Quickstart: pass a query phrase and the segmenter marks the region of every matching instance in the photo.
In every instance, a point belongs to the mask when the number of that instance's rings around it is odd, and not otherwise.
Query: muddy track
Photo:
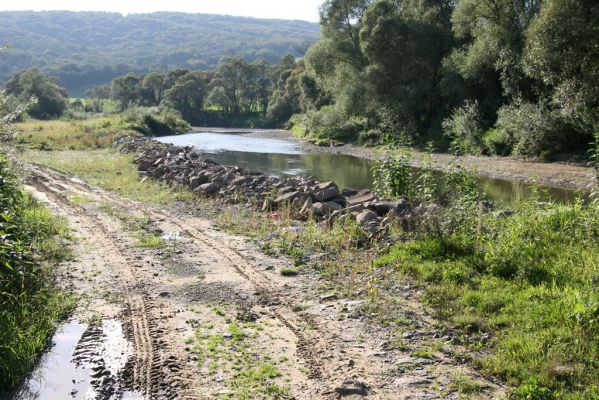
[[[278,306],[270,309],[272,316],[286,326],[297,337],[300,356],[306,360],[310,372],[308,377],[312,379],[326,380],[326,374],[323,370],[322,359],[327,359],[326,354],[333,352],[322,339],[322,332],[317,331],[309,332],[320,325],[310,314],[292,314],[284,317],[279,309],[289,310],[293,301],[282,296],[279,290],[269,283],[269,278],[261,275],[251,266],[247,263],[239,252],[224,245],[181,219],[157,209],[148,209],[145,211],[155,218],[168,221],[199,242],[201,247],[216,252],[219,257],[225,259],[236,270],[239,275],[248,281],[256,288],[261,304]],[[136,351],[135,375],[136,389],[145,388],[144,392],[151,393],[153,375],[150,371],[158,369],[152,366],[156,355],[153,355],[151,335],[147,320],[147,312],[145,303],[136,299],[128,304],[137,304],[131,306],[131,318]],[[103,200],[119,206],[125,209],[139,209],[139,204],[99,190],[78,180],[71,179],[59,173],[39,167],[32,167],[34,180],[45,184],[36,186],[41,190],[47,190],[49,185],[55,185],[64,190],[75,191],[85,195],[93,194]],[[64,203],[69,201],[66,197],[55,193]],[[128,274],[132,271],[127,268]],[[129,288],[124,288],[130,293]]]
[[[288,284],[284,277],[265,269],[258,268],[254,256],[262,262],[274,262],[266,256],[251,252],[250,258],[231,242],[231,237],[210,229],[210,222],[192,217],[181,217],[167,208],[152,207],[117,196],[60,173],[38,166],[30,165],[31,186],[43,193],[65,213],[77,218],[83,231],[92,238],[96,252],[103,252],[124,296],[125,311],[123,317],[126,329],[134,348],[134,355],[129,364],[131,385],[148,399],[201,398],[215,395],[203,386],[212,384],[210,376],[199,376],[183,358],[185,337],[165,321],[180,312],[165,300],[157,297],[155,292],[169,287],[162,276],[152,271],[151,275],[136,266],[136,261],[130,253],[131,246],[121,227],[108,216],[96,209],[74,204],[67,195],[77,195],[110,205],[133,215],[145,215],[180,232],[192,242],[187,252],[202,254],[202,260],[213,260],[212,273],[217,275],[228,274],[251,294],[248,302],[257,305],[261,313],[290,333],[297,361],[307,369],[307,375],[293,388],[293,399],[338,399],[345,393],[360,393],[374,399],[422,399],[439,398],[434,395],[439,382],[459,368],[476,377],[474,372],[461,365],[452,365],[449,357],[433,365],[426,364],[431,373],[419,369],[408,370],[394,366],[395,360],[407,355],[379,349],[383,337],[371,329],[367,322],[350,321],[342,322],[312,292],[313,281],[296,279],[301,285]],[[496,398],[501,389],[489,382],[489,394],[480,398]],[[307,305],[307,312],[290,312],[293,305],[299,303]],[[193,300],[187,299],[185,304],[193,306]],[[430,379],[422,379],[423,374],[429,374]]]
[[[98,216],[90,215],[82,208],[70,202],[62,191],[70,189],[68,183],[50,179],[49,177],[35,174],[29,182],[34,188],[46,194],[56,205],[79,219],[94,239],[94,246],[107,257],[120,276],[119,281],[122,285],[120,292],[125,294],[125,320],[127,332],[129,339],[134,345],[134,359],[129,365],[133,388],[142,393],[148,398],[172,399],[179,398],[181,393],[177,387],[181,386],[176,378],[164,373],[165,368],[172,371],[173,359],[164,360],[160,352],[154,351],[158,347],[159,333],[156,321],[157,317],[153,312],[152,302],[150,298],[136,279],[131,267],[131,263],[119,248],[119,246],[111,236],[111,233]]]

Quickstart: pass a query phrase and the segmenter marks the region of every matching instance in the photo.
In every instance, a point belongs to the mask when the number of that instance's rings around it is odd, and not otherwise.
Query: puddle
[[[97,326],[90,326],[74,320],[63,325],[54,336],[51,349],[41,357],[39,364],[14,397],[13,400],[40,400],[73,399],[78,400],[115,399],[144,400],[142,395],[126,387],[128,362],[133,353],[133,346],[127,341],[121,322],[116,320],[105,320]]]
[[[179,233],[181,232],[166,232],[161,235],[161,239],[169,241],[179,241],[184,237]]]

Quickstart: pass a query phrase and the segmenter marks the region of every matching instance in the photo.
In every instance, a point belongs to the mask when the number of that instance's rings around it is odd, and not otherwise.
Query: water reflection
[[[258,138],[239,134],[209,133],[193,133],[185,135],[163,137],[158,139],[162,142],[195,147],[209,154],[208,158],[226,165],[237,165],[250,170],[259,171],[269,175],[309,175],[321,180],[333,180],[341,187],[364,188],[372,188],[373,183],[371,170],[376,162],[366,159],[347,155],[324,153],[306,153],[301,151],[295,142],[287,140]],[[520,182],[480,177],[476,179],[492,201],[507,207],[519,198],[529,198],[533,192],[532,186]],[[576,198],[576,192],[568,190],[552,188],[544,188],[546,198],[561,202],[569,202]]]

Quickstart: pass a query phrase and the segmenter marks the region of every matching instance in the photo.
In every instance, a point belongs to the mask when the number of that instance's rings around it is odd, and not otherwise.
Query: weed
[[[292,268],[285,267],[280,270],[280,274],[283,276],[288,276],[286,277],[294,276],[298,275],[298,271],[296,269]]]
[[[160,237],[154,234],[150,234],[140,233],[138,236],[138,240],[135,246],[142,248],[157,249],[161,249],[166,247],[166,241]]]

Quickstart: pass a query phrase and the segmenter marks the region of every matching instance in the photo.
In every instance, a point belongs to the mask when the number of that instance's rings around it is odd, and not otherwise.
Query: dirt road
[[[88,185],[81,181],[37,166],[30,166],[31,176],[27,188],[41,201],[67,219],[75,237],[75,258],[60,267],[60,284],[77,294],[81,300],[73,318],[90,322],[87,337],[102,326],[101,321],[121,321],[132,349],[126,365],[117,376],[106,374],[103,361],[96,356],[92,369],[98,378],[93,381],[97,399],[134,398],[133,392],[146,399],[278,398],[309,399],[366,398],[379,399],[413,399],[458,398],[459,380],[470,379],[480,383],[479,398],[499,398],[503,393],[500,387],[482,378],[449,350],[428,358],[415,356],[413,351],[389,346],[389,333],[356,312],[352,318],[340,318],[349,311],[358,310],[362,302],[324,296],[316,290],[318,283],[311,275],[281,276],[280,269],[289,266],[289,260],[264,255],[244,238],[219,232],[209,220],[171,206],[153,207],[123,198]],[[414,318],[417,325],[433,325],[429,317],[419,310]],[[81,348],[93,349],[93,340]],[[436,340],[432,334],[422,340]]]

